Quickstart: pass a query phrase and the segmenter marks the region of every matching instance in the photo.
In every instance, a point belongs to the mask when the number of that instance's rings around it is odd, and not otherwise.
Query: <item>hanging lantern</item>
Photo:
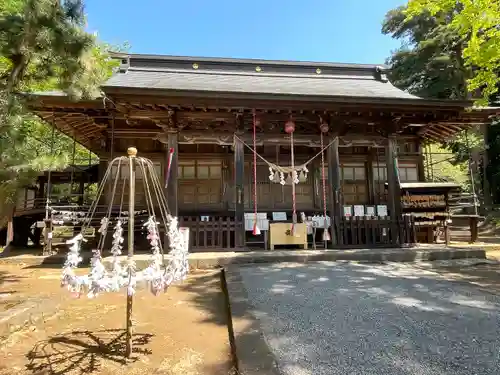
[[[323,133],[327,133],[329,130],[329,126],[326,122],[322,122],[320,125],[320,131]]]
[[[295,130],[295,123],[291,120],[290,120],[285,123],[285,132],[288,134],[290,134],[294,132]]]

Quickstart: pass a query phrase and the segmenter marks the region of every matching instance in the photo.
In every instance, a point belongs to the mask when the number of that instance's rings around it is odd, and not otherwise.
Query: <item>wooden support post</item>
[[[479,220],[478,216],[475,215],[470,217],[469,218],[470,232],[471,234],[470,243],[474,243],[477,242],[478,238],[478,222]]]
[[[327,151],[328,173],[329,183],[330,187],[329,192],[331,228],[332,245],[343,245],[343,237],[340,232],[340,223],[342,219],[341,184],[341,182],[339,152],[339,139],[337,135],[333,135],[334,139]]]
[[[49,218],[46,217],[45,221],[44,239],[44,243],[43,254],[46,255],[51,255],[52,251],[53,228],[53,224],[52,213]]]
[[[168,163],[171,152],[173,150],[169,174],[168,179],[168,184],[166,190],[166,197],[168,205],[170,212],[173,216],[178,216],[178,160],[179,156],[178,139],[178,132],[168,131],[168,138],[166,154],[166,163]]]
[[[79,182],[79,192],[78,201],[78,205],[83,205],[84,201],[85,183],[84,179],[84,175],[82,172],[81,177],[81,178]]]
[[[375,150],[372,146],[368,152],[368,156],[366,164],[366,177],[368,193],[369,204],[373,205],[374,203],[375,205],[375,188],[374,186],[375,182],[374,177],[373,164],[375,156]]]
[[[7,234],[6,243],[6,247],[10,245],[10,244],[14,239],[14,230],[13,217],[11,216],[7,224]]]
[[[418,180],[422,182],[426,180],[425,171],[425,164],[424,166],[425,161],[424,150],[421,143],[419,143],[418,146]]]
[[[398,166],[397,145],[397,140],[395,135],[389,135],[388,139],[388,143],[386,151],[386,156],[388,187],[388,207],[391,220],[391,238],[394,245],[400,244],[400,222],[402,209],[401,208],[401,192],[399,179],[398,175],[399,171],[397,170]]]
[[[244,214],[244,143],[235,137],[234,140],[234,170],[235,202],[235,218],[238,223],[243,223],[242,227],[236,227],[236,247],[245,247],[245,237]]]
[[[100,184],[104,182],[104,178],[106,171],[108,167],[108,161],[104,160],[100,157],[98,168],[98,177]],[[104,194],[104,191],[108,191],[108,189],[104,190],[103,189],[103,193],[100,198],[98,204],[98,206],[102,206],[108,202],[109,194]],[[106,183],[110,184],[109,183],[109,177]],[[97,212],[99,212],[99,208],[97,208]]]
[[[126,358],[130,358],[133,350],[133,339],[132,341],[133,333],[132,311],[133,307],[133,292],[130,286],[132,280],[133,272],[132,265],[134,253],[134,234],[135,226],[134,228],[135,212],[135,158],[138,150],[132,147],[127,150],[129,161],[129,205],[128,242],[127,261],[129,285],[127,292],[126,319],[126,345],[125,354]]]

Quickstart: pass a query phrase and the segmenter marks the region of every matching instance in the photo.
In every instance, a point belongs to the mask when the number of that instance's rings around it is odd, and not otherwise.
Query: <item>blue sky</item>
[[[252,0],[211,0],[141,0],[85,0],[89,31],[97,31],[101,40],[114,44],[129,43],[131,47],[130,52],[195,56],[252,58],[366,63],[382,63],[392,50],[399,46],[399,42],[381,34],[381,23],[387,11],[405,3],[404,0]]]

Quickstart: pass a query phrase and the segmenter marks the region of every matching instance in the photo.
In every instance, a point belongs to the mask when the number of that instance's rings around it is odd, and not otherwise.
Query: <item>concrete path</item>
[[[329,375],[447,375],[498,374],[500,366],[500,297],[477,289],[469,285],[446,280],[442,275],[408,264],[394,264],[382,265],[351,263],[320,262],[304,264],[284,264],[231,267],[226,273],[233,322],[246,317],[246,324],[234,324],[234,332],[236,349],[242,374]],[[241,346],[253,345],[254,352]]]

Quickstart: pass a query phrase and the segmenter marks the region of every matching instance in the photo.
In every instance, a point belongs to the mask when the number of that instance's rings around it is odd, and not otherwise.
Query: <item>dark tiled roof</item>
[[[122,59],[122,68],[105,84],[103,88],[127,88],[209,92],[216,93],[241,93],[296,96],[353,97],[399,99],[421,99],[395,87],[385,79],[384,67],[375,65],[345,64],[304,62],[228,59],[135,55],[125,55]]]

